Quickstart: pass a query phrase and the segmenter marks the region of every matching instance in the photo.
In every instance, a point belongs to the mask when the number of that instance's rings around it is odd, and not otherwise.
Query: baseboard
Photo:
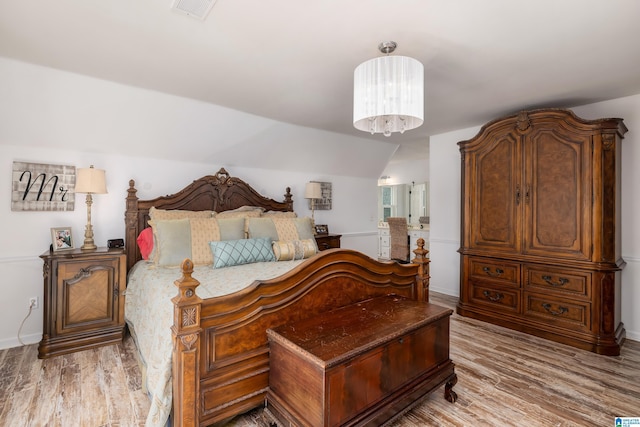
[[[0,340],[0,350],[17,347],[24,345],[36,344],[40,342],[42,338],[41,332],[36,334],[26,335],[21,337],[22,343],[17,338],[4,339]]]

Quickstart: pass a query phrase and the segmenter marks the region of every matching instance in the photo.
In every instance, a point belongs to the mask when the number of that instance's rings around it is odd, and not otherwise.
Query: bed
[[[205,281],[213,268],[196,264],[188,258],[181,262],[179,268],[149,268],[150,274],[156,276],[165,275],[165,289],[154,293],[172,296],[162,310],[170,314],[165,339],[169,344],[169,371],[166,386],[169,390],[171,416],[173,426],[191,426],[224,423],[236,416],[264,404],[269,378],[269,351],[266,330],[377,296],[393,294],[428,302],[429,270],[427,251],[419,244],[412,263],[403,265],[393,262],[378,262],[361,253],[346,249],[333,249],[320,252],[306,259],[280,262],[257,262],[249,268],[255,272],[243,274],[248,283],[236,282],[229,288],[210,289]],[[274,214],[294,211],[290,187],[285,190],[283,202],[263,197],[247,183],[222,169],[215,174],[200,178],[174,194],[147,200],[138,199],[134,180],[129,182],[125,216],[128,279],[127,302],[134,298],[137,270],[143,270],[144,261],[137,240],[141,232],[149,227],[150,214],[154,209],[202,212],[235,212],[249,206]],[[137,342],[143,331],[135,323],[132,309],[128,304],[125,309],[128,327]],[[147,420],[147,425],[164,425],[168,409],[155,408]],[[153,324],[159,324],[154,315],[142,314],[137,318],[154,318]],[[146,354],[140,354],[143,360],[152,357],[155,348]],[[148,297],[138,295],[138,305]],[[150,390],[152,401],[159,398]]]

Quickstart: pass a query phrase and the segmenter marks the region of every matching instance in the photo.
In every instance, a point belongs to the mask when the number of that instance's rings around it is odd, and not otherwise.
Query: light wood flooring
[[[442,387],[394,423],[392,427],[427,426],[598,426],[614,426],[616,416],[640,417],[640,342],[627,340],[619,357],[601,356],[478,321],[453,315],[451,324],[451,358],[456,365],[458,402],[452,404],[444,400]],[[123,343],[44,360],[37,359],[37,344],[0,351],[0,426],[88,426],[143,426],[149,403],[141,389],[141,380],[135,357],[135,347],[128,337]],[[257,409],[234,420],[230,425],[247,427],[260,425],[261,410]],[[431,301],[454,309],[457,299],[432,292]]]

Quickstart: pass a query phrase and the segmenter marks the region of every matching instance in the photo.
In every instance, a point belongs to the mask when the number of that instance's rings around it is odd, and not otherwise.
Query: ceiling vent
[[[197,19],[204,20],[216,2],[218,0],[172,0],[172,4],[171,9],[178,12]]]

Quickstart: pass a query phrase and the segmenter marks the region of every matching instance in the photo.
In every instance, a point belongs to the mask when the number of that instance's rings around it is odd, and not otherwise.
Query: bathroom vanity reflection
[[[410,250],[413,251],[417,246],[417,240],[422,237],[425,241],[425,248],[428,250],[429,234],[428,182],[392,185],[382,185],[378,187],[378,217],[379,245],[378,258],[383,259],[389,259],[390,244],[388,223],[385,221],[390,217],[405,217],[407,221],[407,237],[409,241]]]

